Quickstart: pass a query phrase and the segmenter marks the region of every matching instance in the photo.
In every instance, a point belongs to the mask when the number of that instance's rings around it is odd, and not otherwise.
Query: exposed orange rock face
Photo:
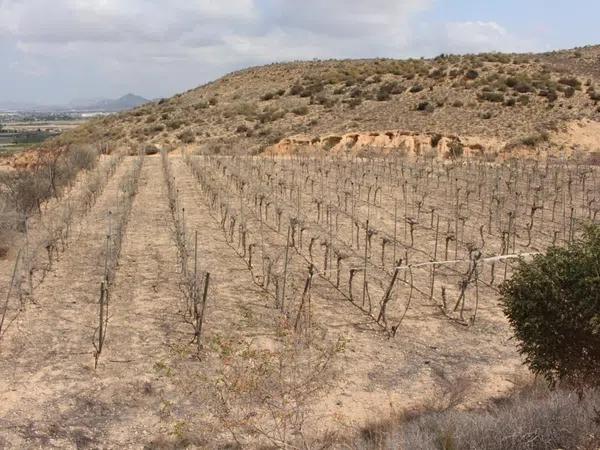
[[[342,134],[333,134],[313,137],[301,135],[285,138],[267,149],[267,153],[279,155],[300,154],[310,154],[324,151],[329,154],[361,156],[372,155],[388,155],[396,152],[411,156],[417,156],[427,154],[440,159],[450,159],[452,145],[458,143],[462,146],[464,156],[482,157],[491,160],[505,160],[511,158],[543,159],[548,157],[557,158],[570,158],[582,153],[597,160],[600,147],[600,122],[590,121],[573,121],[549,135],[547,142],[534,146],[505,141],[495,138],[472,136],[441,135],[433,133],[423,133],[398,130],[386,131],[365,131]]]
[[[350,154],[355,155],[367,152],[383,155],[399,152],[411,155],[420,155],[431,151],[437,158],[450,158],[450,145],[457,142],[463,145],[465,156],[497,152],[502,143],[487,140],[482,144],[475,138],[452,136],[442,136],[431,133],[420,133],[395,130],[393,131],[378,131],[349,133],[342,135],[328,135],[319,137],[293,136],[282,140],[268,149],[269,153],[281,155],[307,152],[324,151],[334,154]]]

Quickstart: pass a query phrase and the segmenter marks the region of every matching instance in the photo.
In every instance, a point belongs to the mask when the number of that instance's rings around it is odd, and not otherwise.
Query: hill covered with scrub
[[[104,142],[119,146],[159,145],[173,146],[193,144],[222,154],[237,148],[245,152],[259,153],[290,136],[308,137],[304,142],[316,142],[315,137],[351,133],[397,130],[443,136],[476,137],[486,145],[504,148],[543,146],[552,132],[556,132],[575,120],[600,120],[600,45],[542,54],[519,54],[441,55],[432,59],[395,60],[391,59],[313,61],[284,63],[246,69],[225,76],[215,81],[172,97],[148,104],[131,111],[94,120],[62,136],[57,143],[93,143]]]

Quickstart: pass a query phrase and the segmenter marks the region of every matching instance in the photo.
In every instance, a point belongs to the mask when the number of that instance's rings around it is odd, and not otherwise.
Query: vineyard
[[[164,440],[211,447],[216,442],[265,442],[279,446],[327,433],[335,423],[351,427],[385,411],[417,406],[439,389],[440,381],[457,385],[464,377],[477,385],[470,396],[473,403],[510,388],[521,363],[497,300],[499,285],[506,280],[519,260],[577,239],[586,223],[600,221],[600,172],[597,167],[557,162],[513,161],[501,164],[465,159],[439,161],[428,156],[416,160],[392,153],[386,158],[211,156],[181,150],[133,156],[101,154],[94,166],[82,171],[59,195],[13,218],[20,248],[0,259],[0,437],[0,445],[126,446],[143,441],[160,448]]]

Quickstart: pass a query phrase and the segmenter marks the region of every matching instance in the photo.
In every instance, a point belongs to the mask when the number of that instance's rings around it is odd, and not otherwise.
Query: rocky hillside
[[[100,142],[136,148],[148,144],[175,146],[192,144],[221,154],[235,149],[258,154],[287,138],[301,136],[300,141],[309,144],[317,136],[340,135],[333,141],[336,146],[345,134],[391,130],[435,136],[476,137],[482,141],[499,143],[507,149],[519,144],[532,147],[546,142],[549,133],[580,119],[600,120],[600,45],[577,49],[541,54],[521,54],[441,55],[433,59],[392,60],[388,59],[296,62],[252,68],[233,73],[215,81],[167,99],[145,105],[132,111],[95,120],[62,136],[57,143]]]

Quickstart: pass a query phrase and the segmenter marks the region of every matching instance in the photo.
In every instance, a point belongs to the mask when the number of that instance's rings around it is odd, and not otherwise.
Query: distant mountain
[[[76,100],[72,101],[65,105],[42,105],[31,103],[8,101],[0,101],[0,112],[5,111],[28,112],[118,112],[133,109],[151,101],[135,94],[128,94],[116,99],[98,99]]]
[[[135,108],[149,102],[150,100],[134,94],[128,94],[116,99],[104,99],[91,104],[75,106],[74,109],[81,110],[92,111],[115,112],[123,111]]]

